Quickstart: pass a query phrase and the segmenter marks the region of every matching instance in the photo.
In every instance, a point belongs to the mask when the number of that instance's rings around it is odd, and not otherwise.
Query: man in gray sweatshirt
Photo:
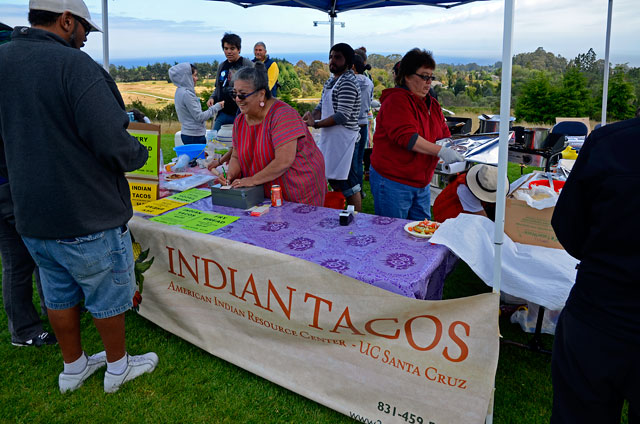
[[[118,390],[121,384],[155,368],[158,358],[154,352],[132,357],[126,353],[124,312],[131,308],[135,285],[131,238],[126,224],[132,215],[129,189],[124,173],[141,167],[149,157],[146,149],[126,131],[128,120],[123,101],[112,78],[86,54],[80,51],[90,31],[101,31],[91,20],[90,13],[82,0],[29,0],[29,27],[16,27],[11,42],[0,47],[0,173],[9,179],[15,210],[16,228],[39,268],[49,317],[62,352],[64,370],[59,376],[59,388],[62,393],[79,388],[88,377],[106,364],[103,389],[108,393]],[[81,301],[91,314],[106,351],[88,357],[82,349],[80,327],[80,305]]]

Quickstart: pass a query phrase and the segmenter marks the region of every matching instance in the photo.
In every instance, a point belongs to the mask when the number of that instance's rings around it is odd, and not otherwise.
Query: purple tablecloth
[[[444,280],[455,264],[457,258],[447,247],[432,244],[427,240],[409,235],[402,227],[410,221],[360,213],[351,225],[339,226],[338,210],[287,202],[281,207],[271,207],[269,212],[259,217],[252,217],[244,210],[213,205],[210,197],[186,206],[203,211],[241,217],[236,222],[210,233],[211,235],[253,245],[306,260],[353,278],[407,297],[432,300],[441,300]]]

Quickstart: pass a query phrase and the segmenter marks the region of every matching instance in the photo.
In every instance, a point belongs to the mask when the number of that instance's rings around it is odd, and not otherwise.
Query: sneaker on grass
[[[59,386],[61,393],[65,393],[69,391],[73,391],[81,387],[85,380],[101,367],[106,366],[106,355],[105,350],[96,354],[87,357],[87,364],[85,368],[81,373],[75,374],[65,374],[64,372],[59,374]]]
[[[119,390],[120,386],[126,382],[132,380],[145,373],[151,373],[155,368],[158,362],[158,355],[152,351],[143,355],[131,356],[127,354],[128,360],[128,364],[126,370],[121,374],[112,374],[107,371],[104,378],[104,391],[108,393],[113,393]]]
[[[40,347],[46,345],[53,345],[57,344],[57,339],[54,334],[49,333],[45,331],[33,338],[24,342],[14,341],[11,342],[13,346],[24,347],[31,346]]]

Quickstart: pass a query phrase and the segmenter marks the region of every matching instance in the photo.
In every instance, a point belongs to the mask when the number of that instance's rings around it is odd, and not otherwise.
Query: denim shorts
[[[58,310],[71,308],[84,300],[84,305],[94,318],[103,319],[119,315],[132,307],[132,300],[135,290],[135,280],[132,241],[127,225],[83,236],[66,239],[42,239],[23,236],[24,242],[40,269],[40,275],[47,308]]]

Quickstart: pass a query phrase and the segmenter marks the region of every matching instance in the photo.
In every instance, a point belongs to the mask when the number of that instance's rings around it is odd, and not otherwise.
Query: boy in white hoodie
[[[172,66],[168,71],[170,79],[177,87],[175,94],[175,106],[178,118],[182,126],[181,131],[181,137],[184,144],[206,144],[206,121],[213,118],[219,110],[223,108],[225,102],[220,102],[210,107],[205,111],[202,110],[201,103],[195,91],[195,84],[198,79],[198,73],[196,68],[189,63],[185,62]]]

